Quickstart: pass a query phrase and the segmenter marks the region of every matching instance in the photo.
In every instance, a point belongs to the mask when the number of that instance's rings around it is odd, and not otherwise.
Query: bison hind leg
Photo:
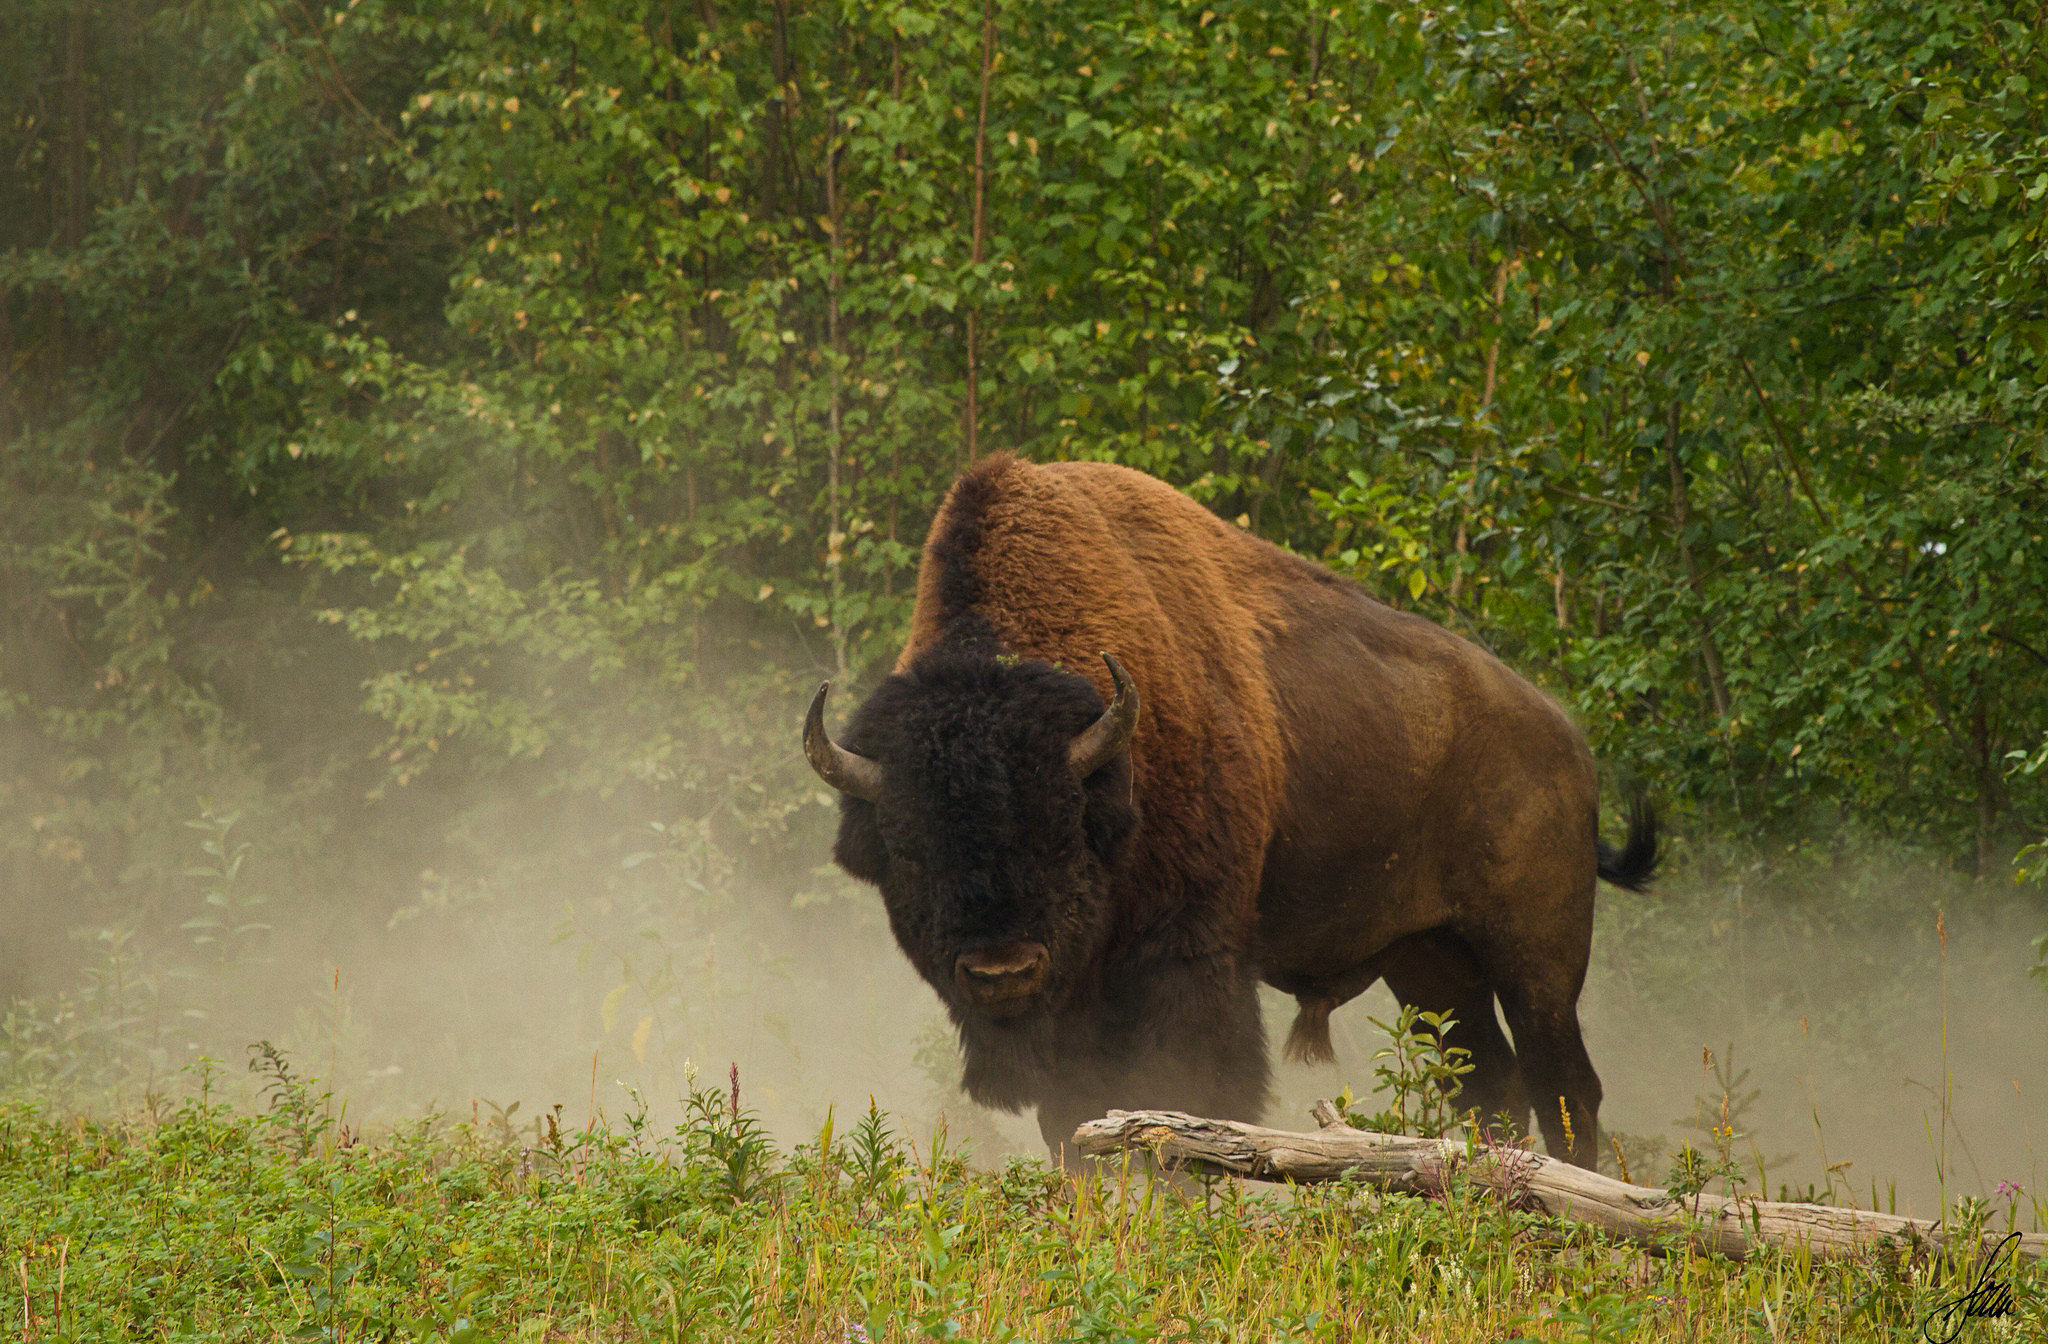
[[[1299,1008],[1284,1047],[1284,1054],[1287,1059],[1306,1064],[1335,1063],[1335,1055],[1330,1033],[1330,1015],[1344,1001],[1330,995],[1298,995]]]

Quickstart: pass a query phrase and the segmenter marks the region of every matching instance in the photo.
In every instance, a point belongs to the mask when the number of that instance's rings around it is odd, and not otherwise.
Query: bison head
[[[1057,1007],[1083,985],[1110,927],[1109,879],[1136,819],[1128,744],[1138,721],[1138,695],[1121,666],[1105,653],[1116,692],[1108,707],[1087,679],[1042,662],[939,648],[888,679],[855,714],[841,746],[826,735],[822,713],[828,686],[820,686],[805,727],[805,749],[813,768],[843,796],[835,858],[846,871],[879,887],[898,943],[959,1019],[1010,1020]]]

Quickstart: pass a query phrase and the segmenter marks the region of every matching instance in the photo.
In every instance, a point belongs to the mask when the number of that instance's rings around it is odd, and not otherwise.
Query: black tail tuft
[[[1603,840],[1597,841],[1597,873],[1602,880],[1632,891],[1643,892],[1653,878],[1660,860],[1656,813],[1643,790],[1637,788],[1630,791],[1627,801],[1627,837],[1624,848],[1618,853]]]

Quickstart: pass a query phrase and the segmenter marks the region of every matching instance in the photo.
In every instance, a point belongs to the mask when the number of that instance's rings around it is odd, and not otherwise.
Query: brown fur
[[[1594,1151],[1599,1085],[1580,1039],[1575,1007],[1588,956],[1595,875],[1611,871],[1597,837],[1595,772],[1581,736],[1555,704],[1483,650],[1418,617],[1393,611],[1334,575],[1230,526],[1165,484],[1135,471],[1098,463],[1035,464],[994,456],[963,475],[939,511],[927,541],[910,639],[895,669],[905,677],[934,649],[975,646],[1054,664],[1111,693],[1099,652],[1115,652],[1142,693],[1142,716],[1129,753],[1139,824],[1113,875],[1104,974],[1141,975],[1168,961],[1242,1005],[1255,975],[1297,996],[1301,1007],[1287,1050],[1307,1061],[1331,1059],[1328,1013],[1384,976],[1404,1001],[1461,1017],[1455,1040],[1475,1051],[1468,1100],[1524,1118],[1532,1095],[1552,1151],[1565,1152],[1557,1099],[1572,1107],[1578,1161]],[[1049,1139],[1078,1111],[1127,1100],[1112,1079],[1039,1100]],[[1217,1085],[1212,1102],[1256,1111],[1264,1080],[1261,1062],[1249,1091]],[[1622,881],[1646,877],[1654,844],[1633,834]],[[1160,1049],[1182,1057],[1202,1047],[1184,1024]],[[1492,1011],[1497,994],[1516,1038],[1511,1048]],[[1201,1103],[1200,1087],[1183,1082],[1176,1104]]]
[[[1166,485],[1139,472],[1090,462],[1035,466],[1001,455],[984,460],[950,492],[930,531],[909,642],[896,665],[900,673],[964,616],[985,621],[1003,651],[1055,664],[1087,677],[1105,696],[1112,691],[1100,653],[1115,652],[1142,691],[1142,718],[1132,749],[1135,786],[1147,816],[1131,866],[1148,880],[1132,883],[1119,907],[1119,932],[1138,937],[1164,913],[1181,909],[1189,889],[1226,893],[1217,932],[1244,947],[1256,917],[1256,883],[1284,772],[1271,689],[1261,670],[1257,616],[1239,597],[1260,587],[1266,557],[1230,544],[1250,540]],[[958,548],[963,531],[972,533],[973,551]]]

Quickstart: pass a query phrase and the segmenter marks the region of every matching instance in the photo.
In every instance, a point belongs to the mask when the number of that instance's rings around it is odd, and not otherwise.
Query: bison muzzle
[[[961,954],[955,962],[955,981],[964,994],[978,1009],[996,1018],[1012,1017],[1029,1009],[1044,981],[1050,954],[1042,944],[1031,942],[1013,942]]]

